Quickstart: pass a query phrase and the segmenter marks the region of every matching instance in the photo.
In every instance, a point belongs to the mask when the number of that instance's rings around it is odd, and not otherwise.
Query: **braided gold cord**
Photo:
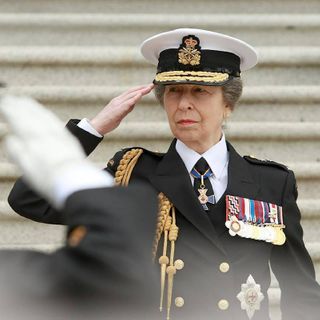
[[[169,215],[172,205],[168,199],[163,193],[159,193],[158,198],[159,208],[157,222],[156,231],[153,243],[153,248],[152,252],[153,260],[155,259],[158,247],[158,244],[165,227],[165,224]]]
[[[143,153],[143,149],[131,149],[125,153],[118,166],[115,175],[115,183],[116,185],[127,186],[129,182],[133,169],[142,153]]]
[[[166,272],[167,266],[169,263],[169,259],[167,256],[168,236],[169,231],[171,227],[172,219],[169,215],[168,215],[165,222],[164,229],[164,234],[163,251],[162,255],[159,259],[159,263],[161,266],[161,283],[160,290],[161,288],[160,297],[160,311],[162,311],[163,307],[163,301],[165,284],[166,276]]]
[[[177,268],[174,261],[175,247],[175,242],[178,237],[178,231],[179,229],[176,224],[175,209],[173,205],[165,195],[161,192],[158,196],[159,207],[155,237],[154,237],[152,253],[154,261],[156,256],[159,242],[163,233],[164,236],[163,251],[159,259],[159,263],[161,266],[161,285],[160,308],[161,312],[163,308],[163,302],[165,283],[167,273],[167,281],[168,285],[167,292],[167,320],[170,320],[170,311],[172,302],[173,282],[174,275],[176,274]],[[115,185],[128,186],[132,172],[139,158],[144,151],[141,149],[132,149],[125,153],[118,166],[115,175]],[[170,242],[170,258],[167,256],[168,244],[168,239]]]
[[[167,268],[168,280],[167,303],[167,320],[170,320],[170,313],[172,301],[173,286],[174,278],[175,273],[176,275],[177,269],[174,263],[175,245],[175,241],[177,240],[178,236],[178,231],[179,229],[176,224],[175,209],[176,208],[172,207],[172,223],[170,227],[169,236],[169,240],[171,244],[170,257],[170,264]]]

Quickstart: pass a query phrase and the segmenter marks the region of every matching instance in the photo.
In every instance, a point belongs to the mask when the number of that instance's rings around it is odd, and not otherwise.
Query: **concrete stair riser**
[[[280,2],[276,0],[218,0],[214,1],[208,0],[204,0],[196,3],[190,0],[184,1],[182,5],[181,0],[161,1],[135,0],[130,2],[123,0],[94,0],[89,2],[85,0],[78,0],[76,6],[71,0],[52,0],[48,2],[41,0],[27,0],[22,2],[18,0],[0,0],[0,12],[6,12],[15,13],[19,12],[44,13],[50,13],[54,12],[63,13],[76,13],[78,12],[87,13],[155,13],[168,14],[175,13],[179,14],[184,13],[207,12],[222,13],[310,13],[319,12],[319,1],[315,0],[309,0],[302,2],[298,0],[284,0]]]
[[[258,104],[254,105],[240,104],[228,120],[231,126],[235,122],[246,122],[250,121],[255,122],[259,122],[262,120],[273,122],[273,121],[282,122],[318,122],[320,118],[320,105],[314,104],[299,105],[283,104],[274,104],[270,105]],[[64,122],[71,118],[88,118],[90,119],[96,115],[108,102],[107,100],[101,100],[94,104],[77,102],[73,103],[51,103],[46,104],[49,110],[54,111]],[[156,123],[158,121],[162,122],[167,120],[166,115],[163,109],[155,103],[154,105],[140,103],[140,104],[136,106],[134,111],[127,116],[126,120],[129,122],[148,121]]]
[[[297,204],[301,212],[301,218],[304,225],[309,223],[315,225],[320,222],[320,201],[318,200],[302,198],[300,195],[297,201]],[[8,192],[4,196],[4,200],[0,200],[0,220],[16,220],[20,218],[20,216],[16,214],[10,206],[7,201],[7,195],[11,189],[10,187],[14,183],[12,182],[7,184],[8,188],[7,187]],[[312,240],[308,239],[308,242],[317,241],[318,237]],[[320,260],[320,255],[319,258]]]
[[[256,87],[244,85],[244,92],[240,102],[228,122],[258,122],[262,120],[274,122],[317,122],[320,118],[320,87],[316,86],[264,86]],[[51,87],[36,87],[11,87],[10,92],[14,94],[20,94],[32,96],[65,121],[70,118],[81,118],[85,117],[90,118],[96,114],[114,97],[128,89],[128,87],[61,87],[57,86]],[[145,97],[140,103],[136,105],[134,112],[130,113],[125,120],[134,122],[139,121],[166,121],[166,116],[163,110],[152,94]]]
[[[320,191],[320,162],[298,163],[292,163],[288,162],[290,163],[285,163],[290,169],[294,171],[297,181],[299,196],[299,202],[304,209],[304,213],[308,219],[320,219],[320,215],[316,212],[320,212],[320,201],[315,200]],[[0,180],[4,185],[2,192],[7,196],[12,184],[20,175],[20,174],[16,167],[9,162],[5,161],[0,162]],[[104,168],[106,165],[106,161],[96,163],[97,167]]]
[[[23,219],[23,221],[2,220],[0,224],[0,230],[1,234],[0,241],[0,245],[9,245],[22,244],[31,246],[37,244],[47,244],[56,245],[60,244],[64,237],[65,227],[63,226],[50,225],[46,224],[41,224]]]
[[[297,182],[299,193],[299,199],[306,201],[310,200],[317,199],[320,191],[320,179],[308,180],[310,179],[299,179],[298,177]],[[13,184],[14,179],[7,180],[1,179],[1,184],[0,189],[1,195],[1,199],[5,200],[8,196]],[[315,217],[319,222],[320,224],[320,208],[319,208],[317,217]],[[111,157],[110,156],[106,156],[105,158],[107,164],[107,160]],[[315,231],[318,232],[320,231]]]
[[[118,84],[122,86],[134,86],[146,83],[151,83],[154,78],[155,69],[141,68],[137,65],[125,68],[120,66],[47,66],[31,65],[27,63],[23,65],[0,65],[1,79],[10,85],[17,86],[31,85],[35,86],[52,85],[59,85],[64,82],[66,86],[97,86],[108,85],[115,86]],[[260,67],[250,71],[242,77],[247,85],[255,85],[259,82],[259,85],[290,85],[294,86],[299,85],[320,85],[319,74],[319,69],[311,66],[291,67],[284,66],[282,67]]]
[[[320,214],[320,153],[320,80],[319,76],[320,58],[320,0],[299,1],[295,0],[236,0],[203,0],[199,2],[174,0],[167,2],[154,2],[147,0],[94,0],[90,1],[78,0],[76,5],[71,0],[25,0],[0,0],[0,64],[1,80],[7,81],[17,92],[24,92],[37,98],[62,119],[91,117],[124,88],[152,81],[155,68],[144,63],[137,48],[146,37],[162,31],[186,25],[186,15],[188,19],[188,25],[226,33],[247,41],[258,48],[260,59],[259,66],[243,75],[245,88],[242,100],[227,124],[226,135],[241,154],[253,154],[258,158],[268,158],[288,164],[296,173],[299,192],[298,204],[301,210],[306,244],[315,263],[318,280],[320,280],[320,246],[319,240]],[[2,148],[0,154],[0,233],[0,248],[33,248],[45,251],[52,251],[63,243],[65,228],[60,226],[48,226],[25,220],[11,211],[5,200],[18,174],[14,166],[10,165]],[[171,140],[164,112],[149,95],[116,131],[107,137],[90,158],[97,161],[102,168],[114,152],[125,146],[144,146],[153,150],[166,151]],[[280,320],[279,307],[280,292],[274,277],[269,291],[272,320]],[[0,119],[0,137],[6,129]],[[200,16],[194,12],[204,12]]]
[[[160,14],[66,14],[0,14],[0,42],[4,45],[15,45],[19,46],[34,45],[40,46],[101,45],[115,46],[120,45],[129,45],[138,46],[144,39],[157,33],[167,31],[185,25],[185,15],[170,14],[165,16]],[[255,46],[263,45],[274,46],[302,45],[309,46],[320,46],[320,22],[318,16],[314,14],[305,15],[281,14],[210,14],[205,15],[189,17],[189,26],[225,33],[239,38]]]
[[[0,68],[2,79],[11,85],[21,86],[26,85],[58,85],[64,83],[71,86],[80,85],[84,86],[91,85],[100,85],[107,84],[113,86],[119,85],[123,86],[150,82],[154,77],[155,67],[149,65],[144,61],[136,48],[128,47],[106,47],[78,48],[74,47],[58,48],[51,48],[27,47],[22,49],[18,47],[5,47],[0,49]],[[249,85],[292,85],[319,85],[318,68],[320,64],[320,47],[313,47],[307,51],[302,47],[273,48],[264,47],[259,49],[260,57],[258,66],[243,75],[244,81]]]
[[[295,154],[295,161],[319,161],[319,155],[320,141],[314,141],[301,142],[291,141],[256,141],[258,140],[250,141],[234,141],[233,139],[229,139],[241,154],[254,154],[257,158],[264,159],[272,159],[279,162],[284,163],[292,161],[292,154]],[[94,161],[100,162],[104,159],[108,160],[113,154],[122,148],[134,146],[140,146],[150,150],[156,150],[162,152],[167,150],[171,140],[169,139],[156,138],[152,140],[134,139],[116,139],[112,138],[102,143],[90,157]],[[6,157],[2,151],[0,151],[0,161],[6,160]]]

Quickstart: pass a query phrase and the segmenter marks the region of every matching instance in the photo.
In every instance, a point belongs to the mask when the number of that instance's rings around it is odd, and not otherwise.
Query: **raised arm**
[[[72,119],[68,122],[67,127],[70,132],[78,139],[86,155],[90,154],[102,140],[104,135],[112,131],[119,126],[121,122],[134,108],[136,104],[141,98],[152,90],[153,85],[146,85],[130,89],[110,101],[89,123],[100,136],[95,135],[85,130],[78,126],[79,120]],[[64,224],[66,223],[64,214],[56,210],[42,197],[31,189],[22,176],[15,183],[8,197],[8,202],[15,212],[29,219],[40,222],[58,224]],[[44,135],[48,124],[39,122],[37,125]],[[42,147],[46,152],[50,149],[47,142],[42,145],[37,146],[41,151]]]

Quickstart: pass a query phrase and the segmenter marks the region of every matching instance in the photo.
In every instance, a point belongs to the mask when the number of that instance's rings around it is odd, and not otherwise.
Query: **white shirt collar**
[[[217,144],[216,144],[209,149],[204,153],[200,154],[186,146],[184,143],[177,139],[176,146],[176,150],[182,159],[189,173],[190,173],[192,169],[197,162],[201,157],[205,158],[211,169],[215,177],[219,180],[228,162],[228,154],[225,137],[224,132],[221,139]]]

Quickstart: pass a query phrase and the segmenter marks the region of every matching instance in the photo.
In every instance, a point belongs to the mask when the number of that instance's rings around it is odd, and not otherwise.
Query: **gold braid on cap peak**
[[[169,71],[167,72],[162,72],[157,74],[155,78],[155,81],[159,82],[174,81],[193,81],[213,83],[217,83],[222,82],[228,80],[230,74],[218,72],[196,71]]]
[[[170,320],[170,311],[172,302],[173,282],[174,276],[178,270],[182,269],[178,262],[182,262],[178,260],[174,262],[175,247],[175,243],[178,237],[178,233],[179,229],[176,224],[175,208],[168,198],[161,192],[158,196],[159,209],[158,214],[156,231],[153,243],[152,255],[154,261],[157,253],[158,245],[163,233],[163,252],[159,259],[159,263],[161,266],[161,284],[160,307],[160,311],[163,311],[164,290],[165,288],[166,274],[168,274],[167,285],[168,285],[167,294],[167,315],[166,319]],[[141,149],[131,149],[124,154],[117,168],[115,175],[115,185],[128,186],[131,175],[134,168],[137,163],[139,158],[144,151]],[[167,256],[167,252],[170,243],[170,257]]]

